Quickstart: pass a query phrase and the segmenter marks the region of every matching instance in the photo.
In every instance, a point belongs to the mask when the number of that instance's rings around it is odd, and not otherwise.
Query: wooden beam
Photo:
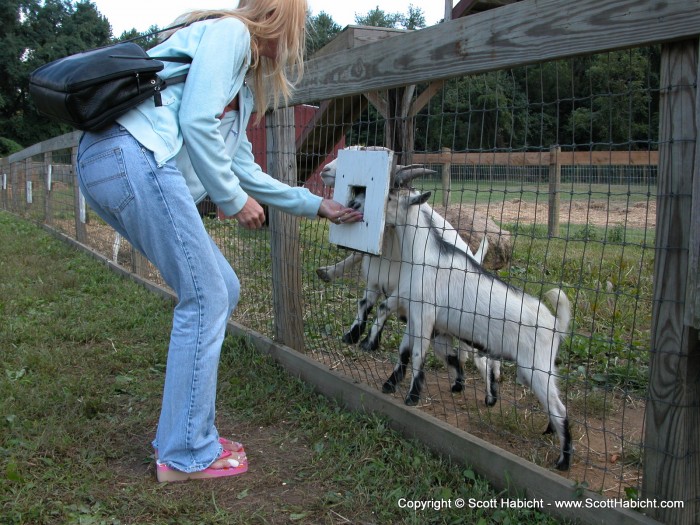
[[[697,232],[690,235],[689,258],[689,270],[686,301],[685,323],[700,331],[700,140],[696,140],[692,190],[691,232]],[[695,110],[695,129],[700,131],[700,115],[697,110],[700,106],[700,89],[696,89]],[[697,78],[700,78],[700,61],[699,59]]]
[[[454,20],[463,16],[469,13],[476,3],[477,4],[480,0],[461,0],[453,7],[451,15],[451,19]]]
[[[299,244],[299,218],[277,210],[270,208],[269,213],[273,293],[274,328],[276,340],[299,351],[304,351],[303,310],[301,284],[301,262]],[[285,108],[277,110],[266,116],[268,122],[267,145],[268,173],[277,179],[292,186],[297,184],[295,140],[294,135],[294,108]]]
[[[441,80],[430,83],[426,89],[415,99],[411,106],[408,116],[411,117],[415,117],[419,112],[444,86],[445,82]]]
[[[21,151],[8,156],[6,160],[10,163],[15,163],[30,157],[51,151],[71,148],[77,145],[79,140],[83,133],[82,131],[74,131],[33,145]]]
[[[385,120],[389,118],[389,112],[388,103],[385,97],[378,91],[364,93],[364,95],[371,104],[372,104],[382,117]]]
[[[403,29],[374,27],[373,26],[349,25],[332,40],[311,57],[315,59],[366,45],[407,32]]]
[[[78,145],[71,148],[71,170],[74,199],[74,221],[77,241],[83,243],[87,242],[87,231],[86,226],[88,209],[82,197],[75,171],[75,167],[77,164]],[[81,216],[85,213],[85,217]]]
[[[464,75],[475,74],[610,50],[655,44],[693,37],[700,32],[700,11],[697,0],[679,0],[672,2],[659,2],[655,0],[608,0],[602,15],[600,0],[563,1],[559,0],[525,0],[516,3],[382,40],[373,44],[335,54],[333,60],[310,59],[306,64],[305,75],[291,98],[294,104],[328,99]]]
[[[645,423],[643,498],[669,502],[683,502],[683,509],[649,508],[652,516],[660,521],[677,525],[694,525],[700,512],[700,353],[700,343],[697,330],[684,325],[690,238],[700,232],[691,228],[692,192],[697,139],[696,119],[697,107],[698,40],[690,40],[663,46],[661,59],[659,148],[660,156],[657,190],[657,219],[652,318],[652,341],[650,355],[650,377]]]
[[[444,150],[438,153],[414,153],[412,162],[426,164],[441,164],[448,162],[458,165],[495,165],[518,166],[547,166],[550,162],[550,151],[532,152],[453,152],[445,152]],[[640,166],[659,165],[659,151],[607,151],[577,152],[567,151],[558,153],[560,165],[578,165],[582,166],[593,165],[601,166],[620,165]]]
[[[445,0],[445,4],[443,22],[449,21],[453,19],[453,10],[452,6],[453,4],[453,0]]]
[[[549,175],[548,226],[548,233],[549,237],[558,237],[560,232],[560,211],[561,189],[561,170],[562,166],[560,162],[560,156],[561,150],[560,146],[552,146],[550,150]]]
[[[460,0],[460,2],[456,5],[452,11],[452,19],[454,19],[468,15],[472,13],[480,12],[501,7],[511,4],[521,0]]]

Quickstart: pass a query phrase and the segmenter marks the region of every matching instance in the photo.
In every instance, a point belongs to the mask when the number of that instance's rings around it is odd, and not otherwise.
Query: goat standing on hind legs
[[[355,252],[345,259],[335,264],[317,269],[317,274],[322,280],[329,282],[341,276],[356,265],[362,263],[361,273],[366,284],[363,296],[358,302],[356,317],[350,328],[341,338],[345,344],[354,344],[358,342],[365,330],[369,314],[382,295],[388,298],[379,304],[376,317],[368,333],[360,343],[360,348],[365,351],[374,351],[378,349],[383,329],[388,318],[394,311],[403,316],[398,301],[389,299],[397,288],[401,265],[401,251],[393,229],[386,229],[383,240],[382,255],[378,256]],[[476,366],[486,383],[486,403],[489,407],[496,403],[500,378],[500,362],[477,354],[474,349],[462,342],[458,342],[458,349],[452,350],[452,337],[436,334],[433,343],[436,353],[444,360],[454,379],[452,392],[462,392],[464,385],[464,367],[468,357],[472,357]],[[439,226],[441,235],[445,241],[456,245],[479,263],[483,261],[488,249],[488,241],[485,235],[477,252],[473,254],[456,229],[434,210],[434,220]],[[396,165],[392,174],[392,188],[406,188],[418,176],[436,173],[420,165]],[[321,173],[325,186],[335,187],[337,158],[325,166]],[[364,206],[364,194],[357,194],[349,206],[362,210]],[[352,146],[346,149],[386,150],[386,148]]]
[[[412,363],[412,382],[405,402],[409,405],[417,405],[424,380],[423,364],[430,340],[438,335],[453,336],[494,360],[503,358],[516,362],[518,379],[531,389],[547,412],[549,419],[548,431],[555,430],[560,442],[560,455],[555,467],[560,470],[569,470],[573,449],[566,409],[560,398],[556,380],[555,360],[562,337],[568,330],[571,315],[568,297],[559,289],[549,290],[544,296],[555,306],[556,317],[537,299],[491,275],[456,245],[445,241],[435,223],[431,207],[425,205],[431,192],[421,194],[411,190],[395,190],[389,193],[386,214],[386,225],[393,228],[400,247],[402,261],[398,288],[390,299],[399,303],[407,318],[407,328],[399,349],[399,361],[383,386],[384,393],[393,393],[404,376],[409,359]]]
[[[390,233],[384,236],[381,256],[355,252],[336,264],[319,268],[315,272],[324,282],[330,282],[348,272],[358,264],[362,265],[361,273],[366,284],[362,299],[358,301],[356,318],[349,329],[343,334],[342,341],[347,344],[355,344],[359,342],[362,349],[366,351],[375,351],[378,347],[386,319],[391,312],[387,312],[380,324],[375,321],[369,334],[360,342],[360,338],[365,331],[369,314],[381,297],[390,293],[395,287],[395,281],[400,269],[400,254],[395,242]],[[391,174],[391,184],[393,188],[406,187],[418,176],[437,173],[420,165],[396,165]],[[334,159],[323,168],[321,177],[326,187],[335,187],[338,159]],[[358,193],[348,205],[363,212],[365,201],[365,193]],[[349,146],[346,150],[390,151],[386,148],[375,146]]]

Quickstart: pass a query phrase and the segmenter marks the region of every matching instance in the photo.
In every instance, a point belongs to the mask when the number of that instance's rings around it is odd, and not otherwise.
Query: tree
[[[153,25],[143,32],[139,32],[133,28],[129,31],[125,31],[114,41],[123,41],[135,39],[138,44],[145,49],[150,49],[159,43],[159,39],[161,38],[163,33],[151,34],[161,30],[157,25]]]
[[[557,144],[576,150],[595,150],[615,148],[644,149],[654,146],[658,128],[658,46],[582,57],[521,67],[510,71],[500,71],[453,79],[447,82],[440,96],[435,97],[427,108],[418,115],[416,149],[432,151],[445,147],[461,150],[524,149],[530,150],[545,149]]]
[[[334,22],[330,15],[322,11],[316,16],[307,17],[307,30],[306,51],[307,57],[311,57],[314,53],[324,47],[340,33],[342,29],[338,24]]]
[[[402,15],[398,13],[386,13],[377,6],[375,9],[371,10],[364,15],[356,14],[355,19],[356,24],[375,27],[396,28],[402,20]]]
[[[401,24],[405,29],[410,30],[414,30],[424,28],[426,25],[425,17],[422,9],[409,4],[409,9],[407,15],[403,16],[402,15]]]
[[[363,15],[356,13],[355,20],[358,25],[362,25],[375,27],[396,28],[401,28],[409,30],[413,30],[423,28],[426,24],[424,14],[422,9],[411,4],[410,3],[407,14],[397,13],[387,13],[377,7]]]
[[[566,129],[574,143],[592,147],[593,149],[608,148],[610,143],[627,145],[633,149],[637,149],[639,143],[646,149],[651,139],[650,128],[652,93],[647,87],[649,82],[658,84],[658,76],[649,74],[650,60],[650,51],[643,49],[633,49],[626,51],[621,51],[595,55],[583,75],[585,85],[590,86],[590,94],[583,104],[575,110],[566,122]]]
[[[28,94],[28,81],[30,73],[39,66],[64,56],[109,43],[111,36],[111,30],[108,22],[90,1],[82,1],[75,4],[67,0],[45,0],[42,4],[37,0],[5,0],[0,8],[0,45],[2,60],[0,72],[0,128],[4,137],[19,144],[32,144],[71,130],[68,126],[58,124],[38,115]]]
[[[2,138],[6,137],[4,149],[9,149],[9,143],[17,141],[7,123],[17,118],[22,94],[18,87],[18,82],[26,72],[22,62],[25,51],[26,38],[24,33],[22,19],[26,13],[36,8],[38,4],[33,0],[5,0],[0,5],[0,126]]]

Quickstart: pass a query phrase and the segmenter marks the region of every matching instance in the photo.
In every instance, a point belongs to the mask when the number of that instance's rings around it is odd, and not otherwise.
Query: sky
[[[92,0],[101,14],[106,17],[112,26],[112,34],[117,37],[124,31],[134,28],[141,32],[153,25],[165,27],[181,13],[194,9],[235,7],[238,0]],[[355,23],[355,13],[363,15],[377,7],[388,13],[407,13],[410,4],[422,8],[427,25],[434,25],[444,17],[445,1],[439,0],[308,0],[311,14],[315,16],[324,10],[341,27]]]

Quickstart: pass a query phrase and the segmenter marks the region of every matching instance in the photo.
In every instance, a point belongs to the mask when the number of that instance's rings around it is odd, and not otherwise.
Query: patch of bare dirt
[[[542,435],[547,426],[547,418],[539,402],[529,390],[516,382],[513,364],[504,364],[499,399],[494,407],[484,405],[485,384],[473,366],[466,370],[464,391],[456,395],[450,391],[451,382],[445,368],[441,366],[426,369],[426,381],[420,404],[417,408],[458,428],[575,482],[586,482],[589,489],[611,498],[625,498],[625,488],[640,487],[642,472],[640,458],[645,409],[644,402],[617,391],[607,392],[601,391],[569,392],[567,407],[575,450],[571,470],[562,473],[552,468],[559,456],[559,443],[554,435]],[[386,353],[368,354],[352,347],[350,351],[341,354],[330,352],[315,353],[314,357],[336,370],[379,390],[391,373],[393,365]],[[410,379],[410,372],[393,396],[400,400],[406,395]],[[563,392],[567,390],[566,382],[560,380],[560,387]]]
[[[597,226],[614,225],[620,225],[632,228],[654,228],[656,224],[656,204],[655,200],[632,203],[621,203],[604,200],[589,200],[581,201],[575,200],[560,203],[560,221],[575,224],[589,224]],[[512,199],[501,203],[495,202],[483,205],[477,205],[476,210],[491,217],[500,223],[506,223],[547,224],[548,220],[549,207],[548,203],[534,203],[519,199]]]

